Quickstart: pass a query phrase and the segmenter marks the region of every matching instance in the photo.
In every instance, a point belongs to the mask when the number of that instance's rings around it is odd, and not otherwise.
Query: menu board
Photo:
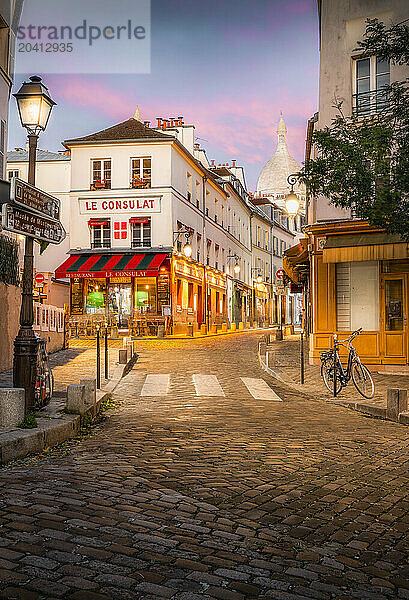
[[[169,273],[158,274],[157,281],[157,301],[159,310],[162,305],[170,305],[170,278]]]
[[[82,279],[78,280],[74,279],[75,280],[71,280],[71,315],[83,315],[84,303],[83,286],[84,282]]]

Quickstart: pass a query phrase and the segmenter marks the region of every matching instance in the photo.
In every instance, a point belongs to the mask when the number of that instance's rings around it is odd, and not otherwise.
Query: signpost
[[[46,193],[32,185],[17,178],[13,178],[11,182],[10,195],[10,199],[11,203],[36,213],[56,220],[60,220],[60,200]]]
[[[16,207],[11,204],[3,204],[2,211],[2,224],[4,229],[19,234],[32,237],[37,240],[55,244],[61,243],[67,235],[60,221],[44,217],[26,210]]]
[[[41,273],[39,273],[35,275],[34,279],[37,285],[40,285],[44,283],[45,279],[44,275]]]

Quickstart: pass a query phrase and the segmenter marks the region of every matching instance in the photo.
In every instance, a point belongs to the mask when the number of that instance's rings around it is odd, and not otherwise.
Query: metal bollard
[[[104,350],[105,366],[105,379],[108,380],[109,376],[109,366],[108,362],[109,358],[108,353],[108,327],[106,327],[105,330],[104,340],[105,346]]]
[[[101,378],[100,349],[100,331],[99,327],[97,327],[96,336],[96,353],[97,367],[96,371],[97,375],[97,389],[101,389]]]
[[[303,330],[301,330],[300,343],[300,383],[304,385],[304,341]]]

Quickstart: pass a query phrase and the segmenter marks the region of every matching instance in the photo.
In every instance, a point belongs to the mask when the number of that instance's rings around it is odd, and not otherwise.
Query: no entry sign
[[[37,273],[34,278],[36,283],[40,285],[40,284],[44,283],[45,279],[44,275],[41,273]]]
[[[282,269],[278,269],[280,270],[277,270],[276,274],[276,278],[280,280],[282,280],[284,276],[284,270]]]

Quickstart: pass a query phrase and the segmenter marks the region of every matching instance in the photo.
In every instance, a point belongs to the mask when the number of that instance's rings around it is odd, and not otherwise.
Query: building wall
[[[319,104],[319,116],[315,128],[320,129],[330,125],[337,112],[333,105],[335,97],[343,102],[343,110],[346,115],[352,114],[353,74],[354,62],[352,58],[360,53],[356,51],[358,41],[362,39],[365,29],[367,18],[377,18],[386,24],[402,21],[408,17],[407,3],[400,0],[355,0],[351,2],[347,0],[322,0],[321,5]],[[318,197],[312,201],[310,216],[310,221],[350,218],[350,212],[330,205],[324,197]],[[408,66],[397,66],[391,65],[391,81],[403,79],[409,74]]]
[[[17,335],[19,327],[19,317],[21,301],[21,293],[18,287],[10,285],[6,286],[4,283],[0,282],[0,329],[2,337],[2,341],[0,344],[0,372],[12,368],[13,358],[13,345],[14,339]]]

